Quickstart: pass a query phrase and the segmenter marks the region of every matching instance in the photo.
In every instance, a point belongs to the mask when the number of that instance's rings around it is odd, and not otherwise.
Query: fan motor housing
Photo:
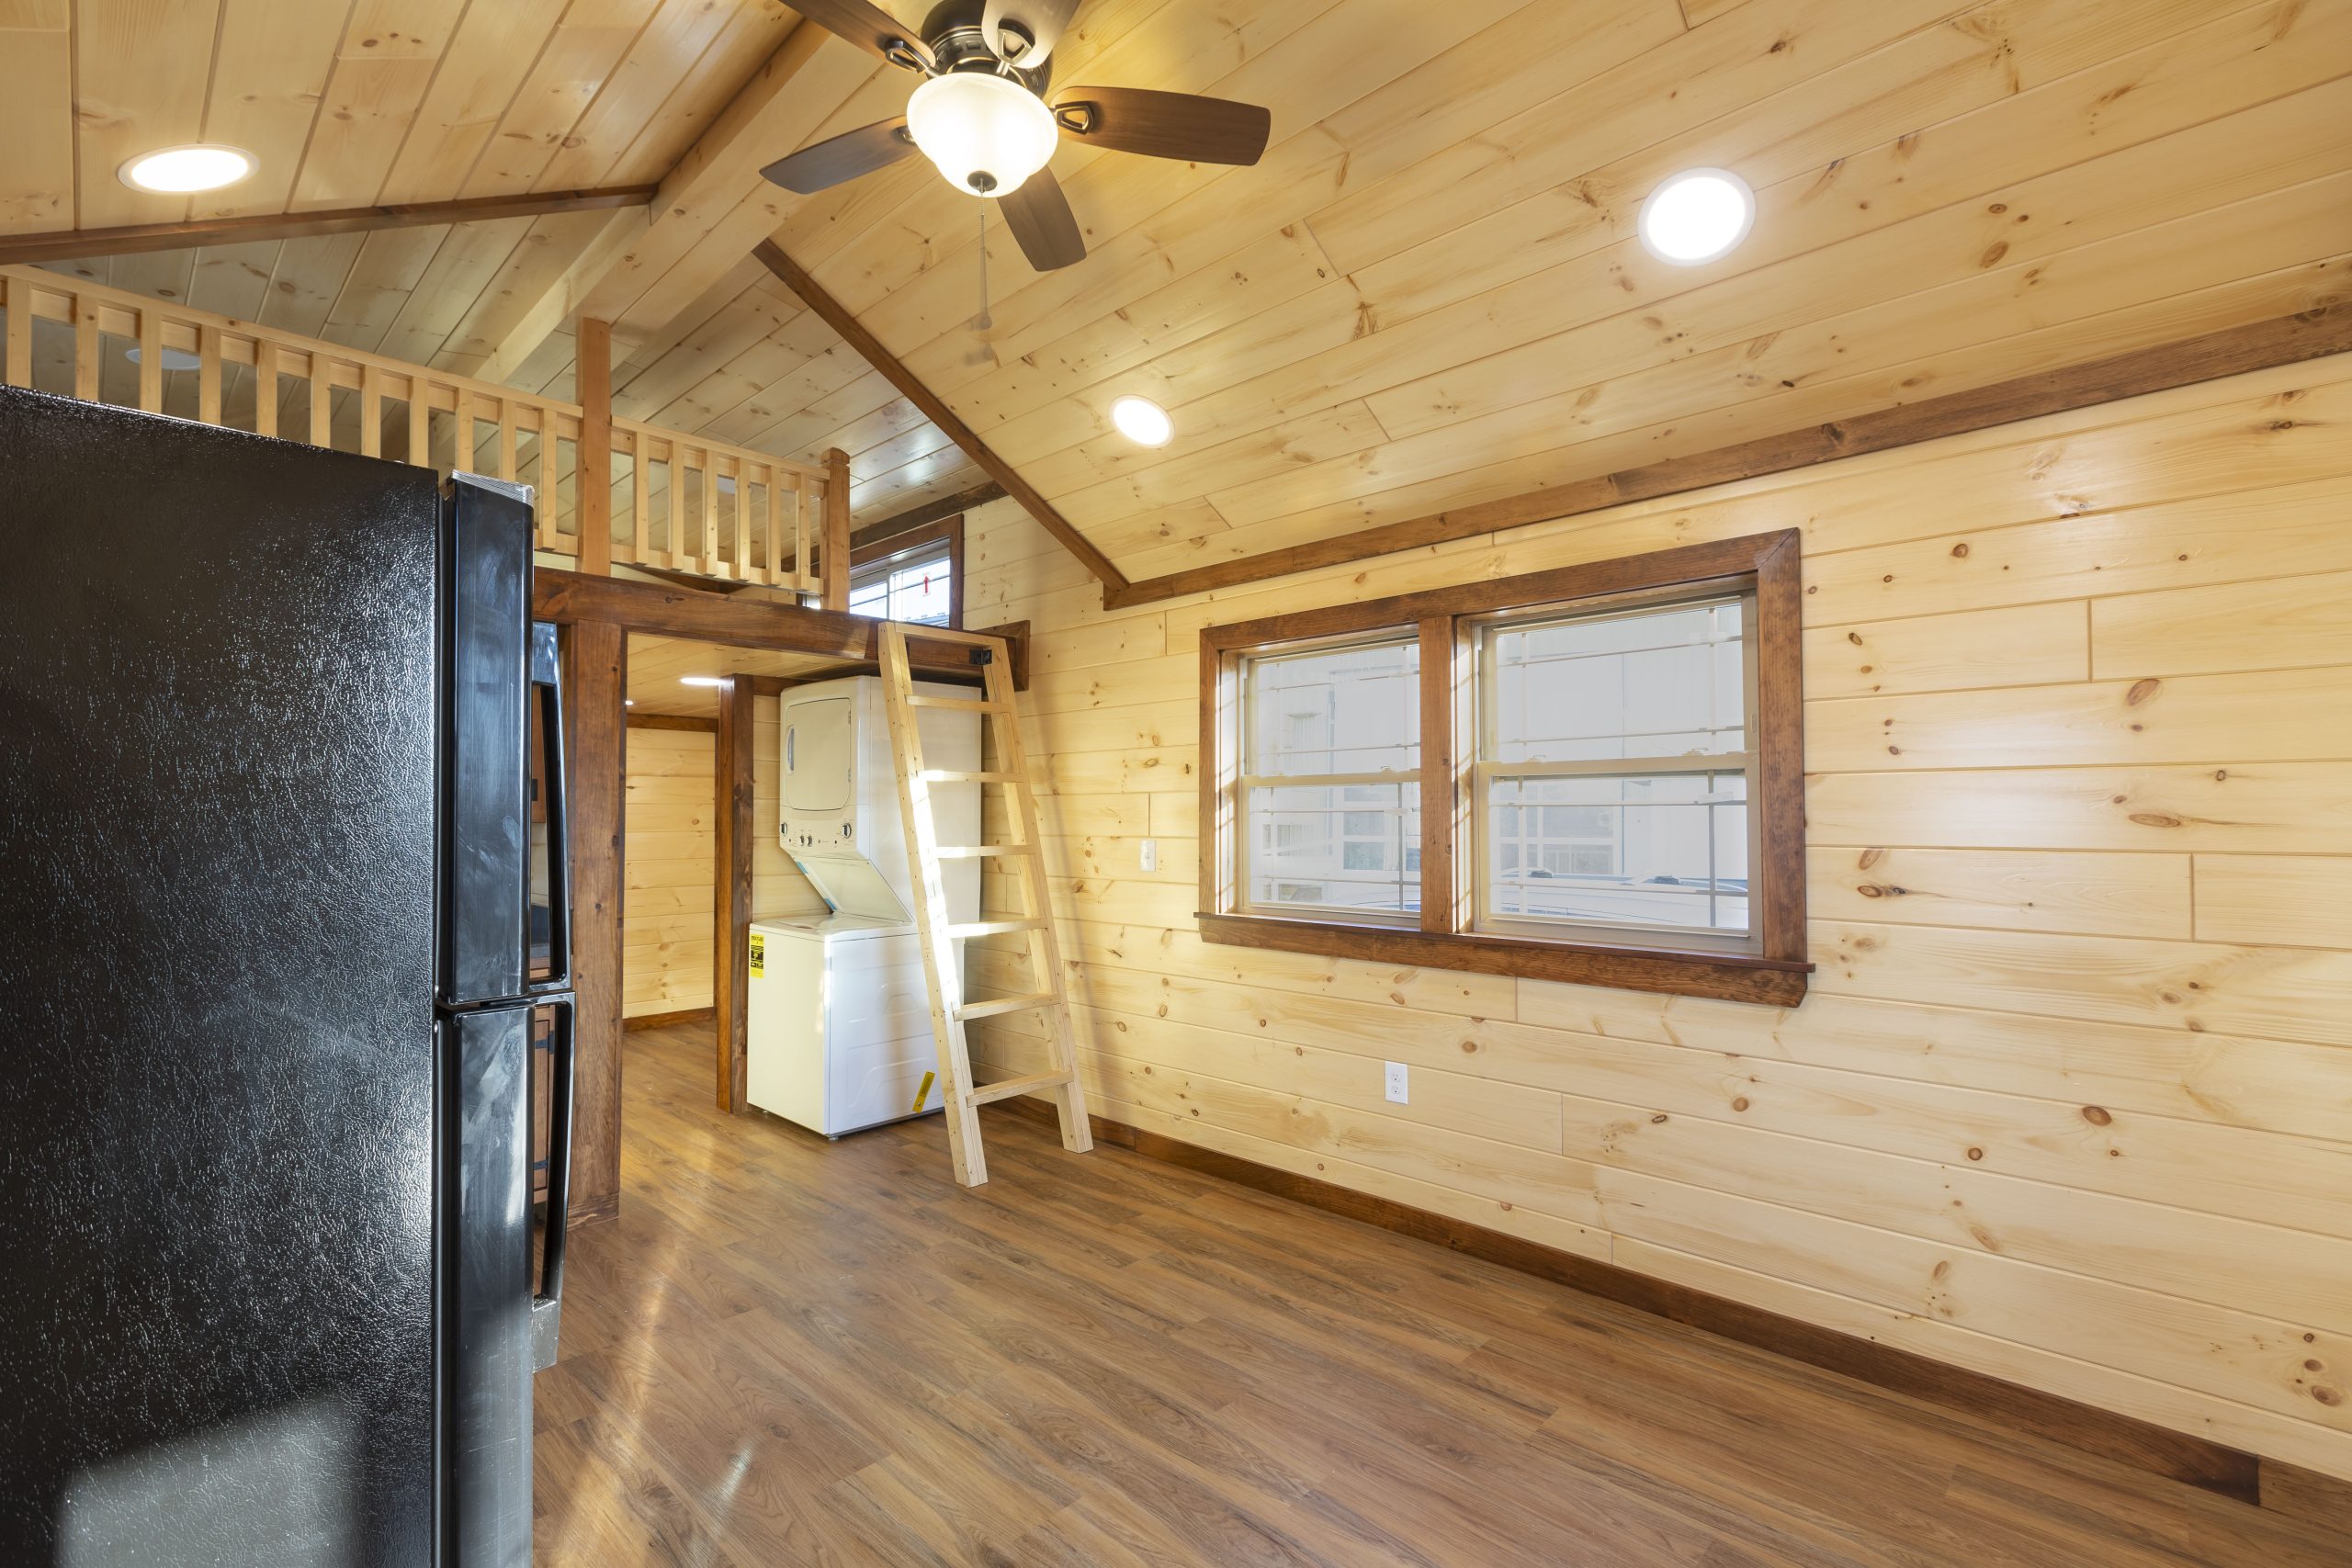
[[[984,0],[944,0],[928,14],[922,25],[923,41],[931,51],[942,73],[978,72],[1008,76],[1042,96],[1050,81],[1053,62],[1051,56],[1032,70],[1001,61],[983,34]]]

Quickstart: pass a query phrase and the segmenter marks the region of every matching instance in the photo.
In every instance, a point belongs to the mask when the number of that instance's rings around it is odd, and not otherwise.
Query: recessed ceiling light
[[[681,678],[681,683],[691,686],[705,687],[721,687],[729,684],[728,678],[703,676],[689,676]]]
[[[1115,427],[1125,435],[1141,445],[1153,447],[1164,446],[1173,437],[1172,420],[1166,411],[1152,401],[1139,397],[1126,396],[1114,400],[1111,410],[1111,418]]]
[[[135,157],[120,166],[118,178],[134,189],[163,194],[182,194],[217,189],[235,183],[250,175],[257,164],[253,155],[242,150],[223,145],[193,144],[162,149]]]
[[[1747,238],[1757,209],[1752,189],[1739,175],[1720,168],[1698,168],[1676,174],[1658,186],[1644,202],[1636,224],[1645,247],[1660,259],[1673,265],[1698,265],[1723,258]]]
[[[160,362],[163,368],[168,371],[196,370],[201,367],[202,362],[198,355],[184,350],[165,345],[160,348]],[[135,364],[141,363],[142,358],[141,345],[133,344],[125,350],[125,358]]]

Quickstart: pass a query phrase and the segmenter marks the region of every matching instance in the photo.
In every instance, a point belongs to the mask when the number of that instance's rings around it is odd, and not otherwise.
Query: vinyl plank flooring
[[[828,1142],[766,1116],[725,1117],[711,1108],[707,1024],[630,1033],[625,1076],[623,1218],[573,1238],[561,1362],[537,1384],[537,1562],[690,1568],[815,1564],[826,1568],[2030,1568],[2078,1562],[2143,1568],[2318,1568],[2343,1556],[2317,1529],[1433,1247],[1108,1148],[1071,1156],[1037,1123],[988,1112],[991,1183],[956,1190],[935,1119]]]

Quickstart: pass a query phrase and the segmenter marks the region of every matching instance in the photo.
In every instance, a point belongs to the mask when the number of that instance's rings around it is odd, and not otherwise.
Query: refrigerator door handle
[[[548,1178],[539,1281],[531,1310],[534,1368],[540,1371],[554,1364],[557,1355],[571,1178],[576,1056],[574,1003],[570,997],[541,1002],[553,1013],[550,1041]]]
[[[571,871],[569,838],[569,804],[563,704],[557,628],[551,623],[533,622],[528,628],[530,688],[538,708],[539,728],[545,753],[539,763],[547,795],[545,814],[548,836],[548,976],[526,987],[533,994],[567,992],[572,987],[571,897]]]

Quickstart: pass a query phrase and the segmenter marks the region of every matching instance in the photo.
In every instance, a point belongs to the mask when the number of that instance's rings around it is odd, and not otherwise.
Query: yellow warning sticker
[[[764,977],[764,957],[765,941],[763,933],[752,933],[749,939],[749,959],[748,973],[750,978],[758,979]]]
[[[910,1109],[910,1114],[919,1114],[923,1111],[930,1093],[935,1080],[935,1072],[927,1071],[923,1077]]]

